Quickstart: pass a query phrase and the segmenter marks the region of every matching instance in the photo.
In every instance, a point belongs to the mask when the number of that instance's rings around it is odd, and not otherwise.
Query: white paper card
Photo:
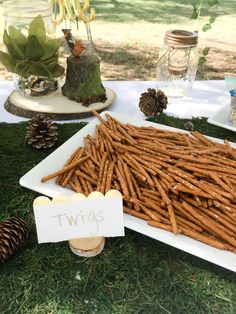
[[[58,242],[68,240],[73,238],[86,237],[103,236],[107,237],[124,236],[124,228],[123,211],[122,196],[119,197],[106,197],[99,199],[67,200],[63,202],[59,202],[46,204],[34,204],[34,213],[35,217],[38,240],[39,243],[53,242]]]

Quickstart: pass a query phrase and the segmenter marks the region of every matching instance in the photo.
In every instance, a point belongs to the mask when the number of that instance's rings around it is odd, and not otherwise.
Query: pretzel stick
[[[229,236],[223,231],[214,223],[208,218],[207,220],[195,210],[194,209],[191,205],[187,204],[185,201],[182,203],[184,208],[196,218],[204,225],[206,225],[215,233],[221,237],[234,247],[236,247],[236,241],[233,237]]]
[[[154,210],[149,209],[141,204],[140,205],[140,206],[145,213],[145,214],[149,216],[152,220],[160,222],[161,221],[160,216],[158,213],[153,211]]]
[[[235,160],[236,160],[236,153],[235,149],[232,148],[228,141],[228,140],[225,139],[224,142],[226,149],[230,156]]]
[[[142,175],[132,168],[130,168],[131,173],[133,174],[135,178],[136,178],[141,182],[147,183],[146,182],[147,180],[145,176]]]
[[[122,190],[123,192],[124,197],[129,197],[129,192],[127,187],[125,183],[125,181],[118,168],[117,169],[116,165],[114,169],[116,174]]]
[[[213,183],[204,181],[202,180],[200,180],[200,182],[204,182],[204,184],[209,186],[209,188],[213,190],[219,194],[225,197],[225,198],[232,199],[235,197],[231,196],[233,195],[227,192],[224,191],[226,190],[222,190],[221,187]]]
[[[225,190],[229,192],[234,199],[236,199],[236,192],[234,191],[226,184],[215,174],[214,173],[210,173],[210,175],[215,182],[216,182]]]
[[[137,196],[135,189],[131,175],[131,174],[128,167],[126,163],[121,160],[121,162],[123,165],[124,172],[125,174],[128,187],[131,197],[132,197],[136,198]],[[136,211],[140,211],[140,207],[138,205],[134,205],[135,212]]]
[[[99,139],[99,143],[98,150],[102,153],[104,153],[105,150],[104,143],[102,136],[100,134]]]
[[[142,202],[140,206],[144,206],[154,210],[157,212],[159,217],[161,221],[166,221],[171,224],[169,217],[169,213],[158,205],[157,203],[145,197],[141,199],[145,202]],[[173,227],[172,230],[173,232]]]
[[[202,228],[195,224],[187,220],[180,216],[176,215],[176,217],[177,223],[180,229],[183,227],[188,229],[197,231],[201,233],[203,232],[203,228]],[[180,233],[180,230],[179,231]]]
[[[131,137],[123,127],[121,124],[117,124],[117,128],[118,130],[123,136],[122,140],[124,140],[128,143],[132,145],[132,144],[136,144],[137,143],[135,139],[132,138],[134,137]]]
[[[153,177],[153,180],[157,189],[159,192],[164,202],[167,206],[171,204],[171,201],[165,192],[165,191],[162,186],[159,182],[157,178],[155,177]]]
[[[182,233],[204,243],[217,248],[219,249],[226,250],[229,248],[228,244],[218,240],[199,233],[195,231],[183,228],[182,229]]]
[[[230,159],[225,157],[221,155],[216,155],[212,154],[211,156],[211,160],[214,162],[216,163],[214,164],[219,164],[228,166],[232,167],[236,167],[236,161],[234,160],[230,160]]]
[[[140,151],[136,148],[134,146],[126,145],[116,142],[114,142],[112,143],[113,147],[114,147],[119,150],[122,151],[132,152],[138,154],[140,154]]]
[[[57,176],[66,172],[77,166],[81,163],[82,163],[90,157],[86,156],[81,158],[80,159],[73,163],[69,165],[62,169],[48,175],[43,177],[41,180],[41,182],[45,182],[53,178],[57,177]]]
[[[95,158],[88,152],[86,150],[85,155],[89,157],[89,160],[90,158],[93,163],[94,164],[99,167],[100,165],[99,161]]]
[[[115,162],[111,161],[108,168],[107,177],[105,189],[105,192],[109,191],[111,188],[112,179],[114,168],[114,163]]]
[[[131,177],[131,175],[128,167],[127,164],[122,161],[121,162],[123,165],[124,172],[126,177],[128,188],[130,192],[130,195],[133,197],[137,197],[133,184]]]
[[[134,210],[132,209],[127,208],[129,207],[123,206],[123,211],[126,213],[141,219],[145,220],[149,220],[151,218],[148,215]]]
[[[75,173],[76,175],[85,179],[89,182],[95,185],[97,184],[97,181],[96,180],[92,178],[88,175],[84,173],[80,170],[76,170]]]
[[[223,176],[222,179],[229,187],[232,191],[233,190],[236,188],[235,185],[234,187],[231,181],[225,176]]]
[[[228,216],[223,212],[224,211],[219,210],[213,206],[211,206],[210,209],[212,213],[214,213],[223,219],[227,222],[233,225],[234,227],[235,229],[236,227],[236,219],[232,219],[232,215]]]
[[[229,222],[223,218],[217,213],[214,212],[214,211],[206,209],[201,207],[201,212],[204,212],[207,216],[211,217],[216,221],[218,221],[221,225],[221,227],[225,232],[234,237],[236,234],[236,227],[234,226]]]
[[[75,170],[75,168],[71,169],[67,174],[65,172],[65,176],[64,178],[61,182],[60,184],[64,187],[67,185],[70,179],[70,178],[73,174]],[[85,148],[81,148],[74,157],[73,160],[74,162],[82,157],[85,151]]]
[[[84,167],[84,168],[89,175],[94,179],[97,180],[98,176],[96,172],[96,168],[92,161],[89,158],[86,162],[85,160]],[[83,169],[83,167],[81,166],[79,167]]]
[[[79,187],[75,185],[75,183],[71,180],[67,183],[70,185],[71,189],[75,191],[76,193],[80,193],[83,192]]]
[[[153,181],[147,172],[142,166],[140,163],[135,160],[132,156],[125,153],[125,156],[129,159],[131,163],[135,165],[135,166],[139,171],[146,179],[148,183],[150,186],[154,186],[155,185]]]
[[[203,135],[197,131],[192,131],[190,132],[192,136],[196,138],[205,145],[208,146],[213,146],[216,144],[214,143]]]
[[[65,164],[64,163],[64,167],[65,167],[72,163],[73,159],[74,159],[78,152],[80,152],[81,148],[80,146],[79,148],[77,148],[67,160]],[[64,174],[60,175],[59,175],[56,180],[56,183],[60,184],[60,181],[63,180],[64,176]]]
[[[151,174],[155,176],[157,174],[157,170],[159,170],[159,168],[158,168],[154,165],[144,160],[138,156],[136,155],[132,155],[133,158],[137,160],[137,162],[139,162],[144,167],[146,171],[151,173]]]
[[[91,111],[93,114],[95,116],[103,123],[107,122],[105,121],[107,120],[103,119],[99,113],[97,113],[97,111],[93,109],[91,109]]]
[[[172,204],[176,210],[177,214],[180,214],[181,216],[187,218],[185,219],[193,223],[199,227],[204,229],[205,230],[210,232],[211,230],[206,226],[205,225],[203,226],[201,222],[198,220],[192,215],[187,211],[184,209],[181,203],[179,203],[179,201],[174,200],[173,199]]]
[[[113,139],[109,131],[104,124],[100,124],[99,127],[99,129],[111,143],[113,143]]]
[[[118,190],[119,191],[121,191],[121,187],[117,181],[115,180],[111,183],[113,183],[114,188]]]
[[[81,181],[81,186],[83,187],[84,193],[87,197],[90,193],[90,190],[87,184],[87,182],[83,177],[79,177],[80,183]]]
[[[208,170],[214,171],[218,172],[222,174],[231,174],[236,175],[236,170],[232,168],[228,167],[227,166],[223,168],[221,167],[211,165],[207,165]],[[204,173],[208,173],[206,171],[204,172],[204,166],[199,164],[195,165],[183,164],[181,161],[181,166],[189,170],[196,171]]]
[[[91,145],[90,148],[91,146],[91,154],[94,159],[98,161],[98,165],[99,164],[101,160],[100,155],[96,149],[95,145]]]
[[[107,158],[107,154],[106,151],[103,155],[103,157],[102,157],[100,166],[99,171],[97,185],[97,190],[100,191],[101,189],[102,178],[104,170],[105,163]]]
[[[74,174],[73,179],[75,185],[77,190],[80,192],[83,192],[83,190],[80,182],[77,175]]]
[[[109,139],[108,141],[105,137],[103,140],[105,149],[105,153],[106,151],[108,155],[108,159],[112,160],[112,153],[110,147],[109,143],[110,145]],[[113,149],[112,150],[113,152]]]
[[[147,221],[148,225],[159,228],[163,229],[167,231],[172,232],[172,226],[168,224],[166,224],[153,220],[149,220]]]
[[[108,171],[109,162],[107,159],[105,162],[104,169],[101,182],[100,188],[100,192],[104,193],[103,194],[105,193],[105,189],[107,177]]]
[[[95,133],[94,143],[97,150],[99,147],[99,136],[100,138],[99,131],[99,127],[97,124],[95,127],[96,130]]]
[[[134,188],[138,198],[142,197],[141,196],[141,193],[140,188],[132,173],[130,171],[130,177],[132,181],[133,185]]]

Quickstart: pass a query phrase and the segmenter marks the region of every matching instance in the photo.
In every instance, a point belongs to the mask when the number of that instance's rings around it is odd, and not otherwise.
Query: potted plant
[[[7,52],[0,51],[0,60],[7,69],[8,71],[16,74],[18,78],[17,79],[16,88],[26,96],[40,96],[49,94],[58,89],[58,79],[64,72],[64,68],[60,65],[58,63],[59,50],[61,46],[59,40],[51,38],[47,34],[43,19],[41,15],[39,15],[32,20],[28,28],[28,34],[24,34],[21,30],[13,26],[9,26],[8,29],[4,31],[3,40],[7,50]]]

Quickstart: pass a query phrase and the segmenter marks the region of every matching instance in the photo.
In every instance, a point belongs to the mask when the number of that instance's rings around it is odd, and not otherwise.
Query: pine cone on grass
[[[141,111],[146,115],[144,116],[155,116],[159,113],[160,113],[164,112],[162,111],[167,108],[168,100],[167,96],[160,90],[156,90],[152,88],[148,88],[146,92],[142,93],[139,102],[139,107]]]
[[[21,248],[28,236],[28,227],[25,221],[18,217],[12,217],[0,223],[0,263],[4,262],[19,249]]]
[[[25,138],[27,143],[38,149],[43,148],[48,148],[52,147],[55,143],[57,139],[57,127],[53,125],[53,121],[48,117],[44,114],[37,114],[36,116],[29,121],[29,124],[26,129],[26,136]]]

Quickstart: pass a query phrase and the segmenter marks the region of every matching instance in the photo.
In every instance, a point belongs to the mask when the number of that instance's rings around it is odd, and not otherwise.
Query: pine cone
[[[139,107],[142,112],[147,116],[154,116],[158,114],[159,113],[163,112],[163,110],[167,108],[168,100],[165,94],[160,90],[156,90],[148,87],[147,92],[142,93],[139,102]]]
[[[27,143],[38,149],[43,148],[47,148],[52,147],[55,143],[57,139],[57,127],[53,126],[53,122],[50,118],[43,114],[37,114],[33,119],[29,121],[29,124],[26,129],[26,136],[25,138]]]
[[[0,263],[4,262],[12,255],[23,245],[25,241],[28,236],[28,227],[25,221],[18,217],[11,217],[0,224]]]

